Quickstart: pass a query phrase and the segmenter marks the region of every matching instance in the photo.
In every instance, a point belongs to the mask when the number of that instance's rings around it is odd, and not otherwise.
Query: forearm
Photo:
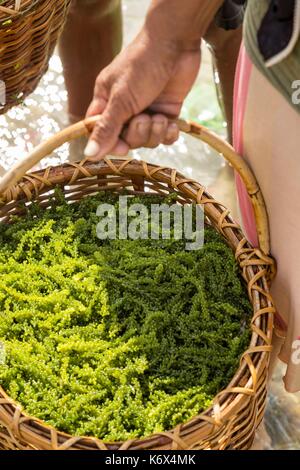
[[[145,22],[145,28],[150,35],[162,41],[171,40],[176,42],[187,41],[196,41],[202,38],[205,34],[217,12],[224,0],[152,0]]]
[[[68,93],[69,115],[71,123],[83,118],[92,99],[96,78],[100,71],[110,64],[116,55],[120,52],[122,45],[122,27],[121,0],[72,0],[66,23],[59,42],[59,53],[62,61],[66,87]]]

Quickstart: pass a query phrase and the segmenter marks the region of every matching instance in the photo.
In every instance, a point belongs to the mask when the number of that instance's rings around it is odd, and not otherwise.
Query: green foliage
[[[228,383],[237,368],[240,355],[248,345],[251,308],[232,253],[220,236],[211,228],[205,228],[205,244],[202,250],[186,252],[182,240],[128,240],[100,241],[96,235],[96,209],[100,202],[118,204],[116,196],[100,194],[71,205],[67,204],[61,192],[56,191],[51,208],[45,211],[33,203],[24,217],[15,218],[13,225],[0,224],[0,339],[6,347],[6,363],[0,366],[0,383],[7,393],[21,404],[27,412],[46,421],[61,430],[77,435],[88,434],[108,440],[123,440],[169,429],[199,413],[210,404],[213,396]],[[132,203],[161,203],[161,198],[133,198]]]

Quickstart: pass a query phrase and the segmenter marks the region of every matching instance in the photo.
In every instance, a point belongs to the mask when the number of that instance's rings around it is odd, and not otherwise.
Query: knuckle
[[[135,115],[140,111],[137,106],[135,101],[134,96],[129,87],[127,83],[123,83],[115,86],[112,91],[111,100],[113,105],[115,109],[119,109],[122,114],[127,119]]]
[[[107,91],[108,86],[107,85],[109,81],[108,79],[109,73],[109,71],[105,67],[97,77],[95,81],[94,94],[96,95],[100,95]]]
[[[153,116],[153,122],[157,124],[159,124],[163,126],[166,126],[168,122],[167,117],[162,114],[157,114]]]
[[[98,121],[97,122],[94,128],[93,134],[96,140],[100,141],[101,140],[107,138],[113,134],[114,128],[113,124],[109,121],[103,121],[102,119]]]

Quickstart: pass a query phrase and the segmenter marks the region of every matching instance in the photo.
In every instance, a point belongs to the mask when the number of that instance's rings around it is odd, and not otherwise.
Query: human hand
[[[88,110],[87,116],[102,114],[95,127],[85,150],[86,158],[99,159],[110,153],[126,155],[129,149],[142,146],[154,147],[160,143],[172,143],[178,138],[178,127],[173,123],[168,122],[167,117],[178,117],[184,99],[192,87],[200,66],[200,43],[223,0],[173,0],[171,6],[169,0],[152,0],[143,28],[137,37],[97,78],[93,100]],[[128,124],[127,130],[121,135],[124,124]],[[144,110],[150,110],[154,115],[146,115]]]
[[[173,122],[169,122],[168,117],[174,118],[179,115],[184,99],[190,90],[196,78],[200,65],[200,39],[179,44],[174,41],[159,41],[149,35],[144,29],[131,45],[126,49],[105,69],[98,76],[95,87],[94,97],[87,114],[89,116],[102,114],[94,129],[85,152],[86,157],[95,160],[99,159],[110,153],[121,156],[127,154],[130,148],[147,147],[155,147],[161,143],[170,144],[177,140],[179,132],[177,124]],[[122,133],[124,124],[128,124],[126,130]],[[144,111],[151,111],[151,115]]]

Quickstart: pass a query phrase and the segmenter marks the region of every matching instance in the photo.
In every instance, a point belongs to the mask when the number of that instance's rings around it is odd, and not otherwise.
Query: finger
[[[167,130],[166,137],[163,142],[163,144],[167,145],[171,145],[178,140],[179,136],[179,129],[177,124],[175,123],[170,123]]]
[[[171,117],[176,118],[180,115],[180,112],[182,107],[182,103],[181,101],[175,102],[171,102],[169,103],[165,101],[161,101],[163,102],[155,102],[148,108],[152,112],[157,114],[162,113]]]
[[[85,156],[92,160],[93,159],[97,160],[103,157],[112,151],[112,150],[117,144],[119,136],[124,125],[129,119],[131,116],[130,107],[124,98],[123,93],[112,92],[112,95],[103,113],[95,125],[92,133],[84,152]]]
[[[152,123],[151,130],[148,142],[147,142],[146,146],[150,148],[154,148],[156,147],[165,140],[167,136],[168,124],[168,118],[161,114],[157,114],[157,115],[152,116]]]
[[[90,104],[86,114],[87,117],[103,113],[107,105],[109,97],[105,80],[105,71],[102,71],[96,80],[94,89],[93,98],[91,104]]]
[[[128,153],[130,149],[128,144],[122,140],[120,138],[112,151],[111,152],[112,155],[115,156],[121,156],[119,157],[127,156]]]
[[[86,116],[89,117],[99,114],[102,114],[105,109],[107,105],[107,100],[101,97],[95,97],[89,106],[89,107],[87,111]]]
[[[117,143],[110,153],[111,154],[109,155],[122,157],[127,156],[130,149],[129,145],[124,141],[120,139],[119,139]],[[92,161],[101,160],[101,158],[97,158],[93,157],[94,158],[88,157],[86,157],[87,162],[88,161]]]
[[[145,146],[149,139],[150,134],[151,130],[152,121],[150,116],[146,114],[140,114],[132,119],[129,124],[127,129],[124,133],[124,139],[132,149],[141,147]]]

